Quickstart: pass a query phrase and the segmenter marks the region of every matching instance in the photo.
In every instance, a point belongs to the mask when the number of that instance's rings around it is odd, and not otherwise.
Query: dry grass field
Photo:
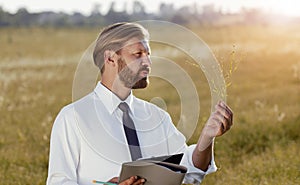
[[[300,185],[300,54],[300,26],[265,26],[199,27],[190,28],[209,45],[222,67],[227,85],[227,102],[235,112],[234,127],[225,135],[215,140],[215,158],[219,170],[215,173],[207,176],[202,184],[229,185],[233,184],[258,185]],[[72,101],[72,84],[77,65],[84,51],[97,36],[99,30],[83,28],[77,29],[26,28],[0,28],[0,35],[0,180],[1,184],[45,184],[47,173],[49,146],[49,138],[53,121],[61,108]],[[196,142],[202,127],[209,114],[210,104],[209,90],[205,78],[200,69],[191,64],[186,56],[172,58],[189,73],[198,88],[201,105],[201,113],[197,129],[188,143]],[[179,120],[180,108],[180,100],[172,85],[160,79],[151,78],[151,84],[147,89],[134,91],[137,96],[150,100],[154,97],[162,97],[175,123]],[[153,50],[162,49],[154,44]]]

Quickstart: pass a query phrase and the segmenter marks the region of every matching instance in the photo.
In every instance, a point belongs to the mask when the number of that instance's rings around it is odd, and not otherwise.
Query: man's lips
[[[149,74],[149,70],[143,70],[139,72],[141,73],[140,74],[143,76],[147,76]]]

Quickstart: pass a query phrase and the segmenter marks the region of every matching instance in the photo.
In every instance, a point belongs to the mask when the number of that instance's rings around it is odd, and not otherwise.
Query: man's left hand
[[[233,113],[229,106],[228,106],[222,101],[221,101],[215,106],[215,110],[211,115],[205,126],[204,130],[203,130],[207,136],[212,137],[216,137],[220,136],[224,134],[230,129],[233,124]]]

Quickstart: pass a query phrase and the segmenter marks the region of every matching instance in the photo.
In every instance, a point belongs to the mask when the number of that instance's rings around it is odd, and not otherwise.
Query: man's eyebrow
[[[150,48],[146,47],[148,48],[136,48],[131,50],[133,53],[140,52],[150,53]]]

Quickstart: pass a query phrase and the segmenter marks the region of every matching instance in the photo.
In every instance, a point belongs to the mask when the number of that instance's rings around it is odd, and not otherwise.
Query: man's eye
[[[142,54],[142,52],[138,52],[134,54],[135,56],[140,57]]]

